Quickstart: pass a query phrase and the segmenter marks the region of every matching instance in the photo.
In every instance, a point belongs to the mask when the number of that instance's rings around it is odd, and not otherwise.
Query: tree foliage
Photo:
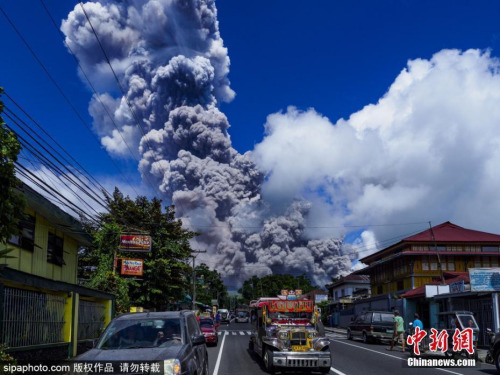
[[[223,282],[220,273],[214,270],[210,270],[205,263],[195,267],[196,271],[197,286],[196,291],[196,301],[209,305],[211,305],[212,300],[218,299],[220,308],[229,308],[229,301],[227,292],[227,288]]]
[[[14,133],[7,128],[1,116],[4,106],[0,99],[0,243],[4,243],[13,235],[19,233],[20,222],[23,218],[24,212],[25,201],[21,194],[15,190],[20,185],[20,181],[15,177],[15,163],[21,148],[20,144]],[[4,90],[0,88],[0,96]]]
[[[304,294],[309,292],[316,288],[305,274],[298,276],[294,276],[290,274],[276,274],[265,276],[261,278],[254,276],[244,282],[242,287],[238,291],[246,302],[261,297],[271,297],[279,295],[282,289],[286,289],[290,290],[301,289]]]
[[[98,225],[91,228],[94,234],[94,246],[80,253],[79,271],[81,278],[86,279],[87,286],[115,293],[117,297],[117,311],[127,311],[131,304],[157,310],[167,309],[168,305],[183,299],[189,288],[189,277],[191,269],[188,263],[192,252],[188,241],[197,234],[182,228],[182,221],[175,219],[174,207],[168,206],[163,209],[161,200],[154,198],[150,201],[147,197],[140,196],[133,200],[125,196],[116,188],[112,196],[107,198],[109,212],[101,215]],[[152,240],[152,249],[150,253],[127,252],[123,253],[117,252],[117,257],[140,259],[144,259],[144,272],[141,278],[127,278],[119,275],[119,269],[116,273],[112,272],[114,253],[119,248],[119,238],[120,234],[139,234],[150,235]]]

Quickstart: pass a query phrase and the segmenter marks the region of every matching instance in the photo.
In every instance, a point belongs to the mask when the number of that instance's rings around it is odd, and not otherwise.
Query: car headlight
[[[168,360],[164,360],[163,362],[164,372],[165,375],[180,375],[181,373],[181,368],[180,361],[177,359],[172,359]]]
[[[287,339],[288,337],[288,332],[280,332],[279,334],[279,338],[283,340]]]
[[[308,334],[308,338],[314,338],[316,336],[316,332],[309,332]]]

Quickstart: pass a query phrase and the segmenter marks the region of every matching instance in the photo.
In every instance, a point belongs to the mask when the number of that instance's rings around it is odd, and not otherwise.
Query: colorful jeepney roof
[[[312,300],[284,300],[277,298],[262,298],[257,301],[252,302],[250,307],[256,308],[260,307],[267,306],[269,312],[314,312],[314,304]]]

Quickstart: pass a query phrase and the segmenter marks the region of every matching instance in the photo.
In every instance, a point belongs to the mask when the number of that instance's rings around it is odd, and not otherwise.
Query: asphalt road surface
[[[481,362],[477,368],[412,368],[404,367],[408,357],[408,353],[402,353],[399,348],[391,352],[386,350],[387,344],[364,344],[357,340],[349,341],[343,335],[335,333],[326,333],[332,342],[333,360],[333,365],[330,371],[330,375],[358,375],[362,374],[377,375],[395,375],[399,374],[418,375],[444,375],[451,374],[460,375],[477,374],[490,375],[497,374],[494,366]],[[236,323],[232,321],[229,325],[223,324],[219,329],[219,339],[217,347],[208,347],[210,375],[256,375],[267,374],[263,366],[261,358],[250,352],[248,346],[250,335],[250,325],[246,323]],[[292,374],[301,374],[306,372],[286,372]],[[436,355],[432,358],[444,358]]]

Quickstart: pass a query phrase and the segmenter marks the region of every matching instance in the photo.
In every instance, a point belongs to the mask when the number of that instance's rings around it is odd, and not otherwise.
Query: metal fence
[[[78,321],[78,339],[94,339],[98,337],[104,328],[105,318],[105,306],[96,302],[90,301],[80,300],[79,304]]]
[[[34,345],[63,342],[64,312],[65,298],[33,291],[10,288],[6,287],[4,291],[2,333],[2,342],[11,347],[20,347]]]

